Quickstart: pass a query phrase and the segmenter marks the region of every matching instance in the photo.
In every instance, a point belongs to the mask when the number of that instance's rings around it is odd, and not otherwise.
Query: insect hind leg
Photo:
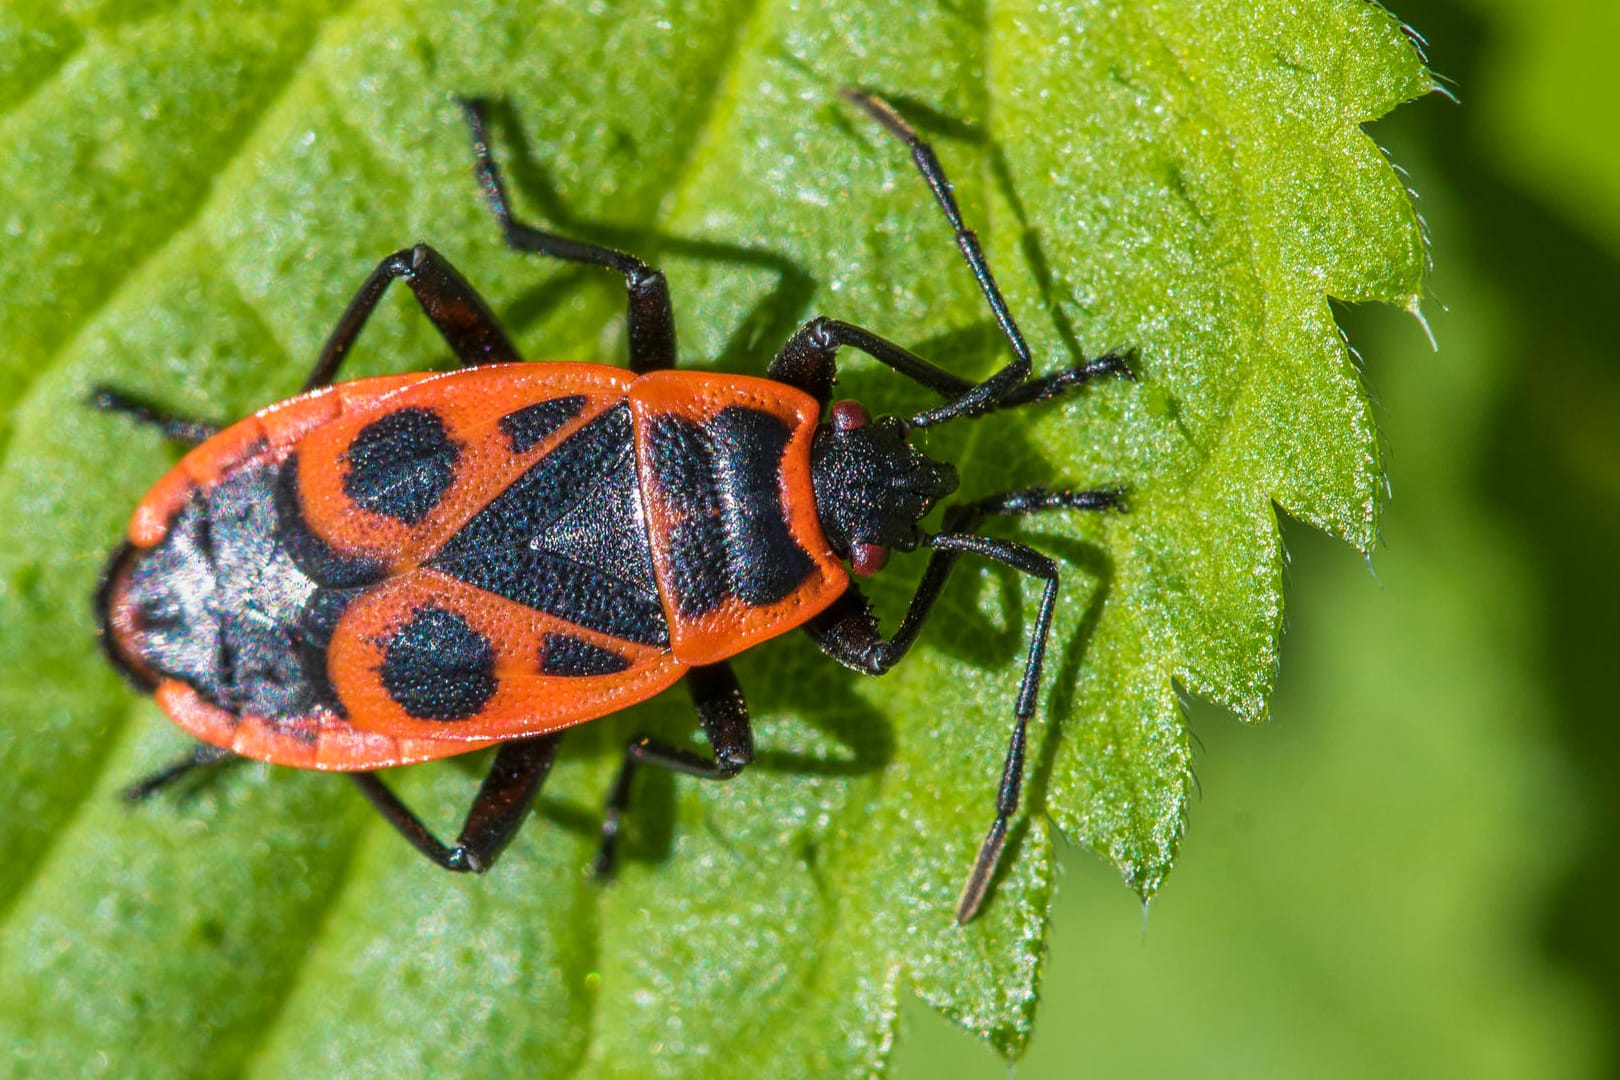
[[[210,422],[181,417],[155,407],[141,400],[109,387],[99,385],[94,387],[86,399],[86,404],[95,409],[127,416],[139,423],[156,428],[169,440],[188,446],[195,446],[211,438],[221,430],[220,426]]]
[[[210,744],[198,742],[190,753],[151,773],[125,788],[122,793],[123,800],[132,803],[143,802],[158,792],[200,769],[208,769],[239,758],[230,751]]]

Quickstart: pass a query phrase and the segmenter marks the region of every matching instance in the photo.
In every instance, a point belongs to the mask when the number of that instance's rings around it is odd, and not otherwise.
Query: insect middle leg
[[[997,794],[994,817],[957,904],[957,923],[970,921],[982,904],[1005,842],[1009,821],[1018,808],[1024,771],[1028,722],[1035,710],[1046,649],[1060,581],[1056,562],[1024,545],[971,532],[989,515],[1019,516],[1059,509],[1117,509],[1123,506],[1122,490],[1052,491],[1031,487],[952,507],[946,515],[944,532],[924,540],[934,551],[896,634],[885,639],[867,599],[853,585],[838,601],[806,624],[807,632],[828,655],[854,669],[874,676],[887,672],[915,643],[960,555],[973,553],[1042,580],[1043,590],[1014,709],[1014,719]]]
[[[674,367],[676,359],[675,323],[665,274],[635,256],[616,249],[568,238],[516,221],[511,214],[505,186],[491,150],[484,102],[472,98],[460,100],[472,136],[476,175],[508,245],[516,250],[543,254],[568,262],[603,267],[624,276],[627,290],[627,331],[629,342],[629,367],[638,373]]]
[[[732,778],[753,761],[753,743],[746,702],[729,662],[690,669],[685,678],[704,732],[711,744],[712,758],[639,734],[630,739],[619,771],[607,798],[599,852],[593,868],[599,878],[610,877],[616,867],[618,839],[630,800],[632,782],[637,765],[648,765],[703,779],[724,780]]]
[[[362,793],[394,828],[420,852],[442,868],[456,872],[484,873],[492,866],[523,823],[555,759],[562,735],[558,733],[531,737],[502,744],[472,804],[454,847],[442,843],[378,776],[369,772],[349,774]]]

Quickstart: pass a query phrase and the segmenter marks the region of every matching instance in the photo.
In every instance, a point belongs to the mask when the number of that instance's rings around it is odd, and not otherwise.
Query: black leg
[[[1019,516],[1059,509],[1107,510],[1124,508],[1125,494],[1120,488],[1074,491],[1033,488],[1010,492],[951,507],[946,516],[944,532],[932,541],[923,540],[935,550],[898,630],[891,638],[884,638],[864,596],[853,586],[834,604],[806,624],[806,630],[824,651],[850,668],[872,675],[884,674],[907,653],[926,622],[959,555],[966,549],[949,540],[973,529],[987,516]]]
[[[221,430],[219,426],[208,422],[182,418],[151,406],[146,403],[105,386],[95,386],[87,399],[87,404],[96,409],[128,416],[140,423],[155,427],[168,439],[189,446],[195,446],[214,436]]]
[[[676,358],[675,323],[665,275],[634,256],[618,250],[567,238],[513,220],[500,172],[491,151],[484,102],[470,99],[460,100],[472,137],[475,159],[475,172],[508,245],[517,250],[544,254],[565,261],[602,267],[623,275],[627,284],[629,367],[638,373],[674,367]]]
[[[836,369],[836,352],[842,346],[855,348],[950,401],[959,401],[976,386],[863,327],[820,316],[803,325],[784,345],[767,369],[767,376],[807,392],[823,404],[830,402]],[[975,414],[1047,400],[1094,379],[1107,376],[1134,378],[1127,353],[1110,353],[1067,369],[1022,382],[993,401],[975,408]]]
[[[885,100],[859,90],[845,90],[842,95],[865,111],[887,131],[907,144],[918,168],[952,228],[961,251],[1014,355],[1012,362],[977,385],[948,372],[866,329],[820,316],[804,326],[786,344],[770,366],[769,377],[797,386],[826,404],[831,394],[837,348],[846,345],[857,349],[942,396],[947,403],[914,415],[909,422],[912,427],[927,427],[955,419],[1050,398],[1072,387],[1103,375],[1133,376],[1125,355],[1110,354],[1029,382],[1032,365],[1029,350],[993,277],[974,232],[965,226],[950,183],[934,151]]]
[[[562,736],[559,732],[503,743],[469,810],[454,848],[442,844],[374,773],[355,773],[350,775],[365,796],[392,825],[425,856],[438,865],[451,871],[481,873],[492,867],[523,822],[554,761]]]
[[[209,767],[236,758],[232,752],[223,748],[199,742],[190,753],[127,787],[122,793],[125,800],[132,802],[143,801],[158,791],[197,769]]]
[[[1068,368],[1026,381],[1000,397],[993,408],[1000,410],[1051,399],[1073,388],[1102,377],[1117,377],[1134,380],[1135,375],[1131,364],[1135,356],[1133,351],[1111,352]]]
[[[953,396],[946,404],[918,414],[910,420],[913,427],[927,427],[965,416],[979,415],[995,407],[997,401],[1028,378],[1032,365],[1029,349],[1009,310],[989,268],[974,232],[966,227],[954,197],[951,184],[931,146],[923,140],[886,100],[858,90],[846,89],[842,96],[862,109],[882,127],[909,147],[913,160],[953,230],[959,247],[1014,355],[1011,362],[985,380]]]
[[[855,348],[949,400],[959,398],[973,389],[973,384],[917,356],[908,350],[861,327],[818,315],[799,329],[782,348],[767,369],[767,377],[796,387],[812,395],[824,405],[830,400],[836,367],[836,351],[843,346]]]
[[[685,679],[714,757],[710,758],[639,734],[631,739],[626,748],[624,760],[607,799],[600,848],[594,867],[597,876],[607,878],[614,872],[617,856],[617,841],[630,799],[632,781],[637,765],[648,765],[703,779],[723,780],[732,778],[753,761],[753,743],[745,699],[728,662],[690,669]]]
[[[454,356],[464,366],[521,361],[520,356],[479,294],[441,254],[425,243],[398,251],[384,258],[356,293],[324,345],[302,390],[308,391],[329,385],[389,284],[396,279],[403,279],[410,287],[423,310],[450,347]]]
[[[1111,509],[1123,507],[1123,493],[1116,489],[1089,491],[1049,491],[1039,488],[1016,491],[953,507],[946,515],[945,531],[925,541],[934,551],[898,631],[890,638],[884,638],[868,602],[853,586],[832,606],[805,625],[809,634],[826,653],[853,669],[877,676],[887,671],[908,651],[928,618],[959,555],[968,553],[999,562],[1045,582],[1014,709],[1014,722],[997,796],[995,817],[959,899],[956,914],[959,924],[970,920],[981,905],[1004,844],[1009,821],[1018,806],[1024,768],[1027,722],[1034,713],[1059,581],[1058,567],[1051,559],[1019,543],[972,534],[971,530],[989,515],[1023,515],[1057,509]]]
[[[422,308],[463,366],[521,361],[521,357],[500,326],[485,301],[442,255],[426,244],[395,252],[383,259],[357,291],[325,343],[302,389],[307,391],[330,385],[390,282],[405,279]],[[93,407],[122,413],[160,427],[168,437],[193,445],[218,432],[216,425],[173,417],[106,387],[96,387],[88,401]]]

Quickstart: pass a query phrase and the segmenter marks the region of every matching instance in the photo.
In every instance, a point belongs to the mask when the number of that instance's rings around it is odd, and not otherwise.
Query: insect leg
[[[910,420],[912,427],[926,427],[967,416],[979,415],[1005,405],[1041,400],[1098,374],[1120,374],[1128,372],[1121,359],[1105,357],[1037,381],[1037,389],[1023,390],[1032,368],[1030,351],[999,289],[974,232],[965,225],[953,193],[953,187],[930,144],[926,143],[886,100],[860,90],[846,89],[841,94],[909,148],[914,162],[954,232],[958,248],[978,284],[995,319],[1013,352],[1013,360],[979,384],[963,383],[956,392],[939,391],[950,399],[943,405],[919,413]]]
[[[1123,507],[1123,492],[1118,489],[1083,491],[1050,491],[1032,487],[953,507],[946,519],[946,531],[925,540],[934,552],[898,630],[891,638],[884,638],[868,602],[853,586],[837,602],[805,625],[820,648],[845,665],[873,676],[885,673],[910,649],[933,608],[958,557],[965,552],[1001,563],[1045,582],[1014,709],[1014,721],[997,795],[994,821],[983,842],[957,905],[957,923],[969,922],[982,903],[1002,851],[1011,816],[1017,811],[1022,784],[1028,721],[1034,712],[1059,582],[1057,563],[1024,545],[968,532],[989,515],[1022,515],[1056,509],[1114,509]]]
[[[492,867],[523,822],[556,757],[562,734],[549,734],[503,743],[469,810],[454,848],[441,843],[375,774],[367,772],[349,774],[366,798],[416,849],[439,866],[455,872],[481,873]]]
[[[326,341],[302,390],[306,391],[329,385],[389,284],[396,279],[403,279],[410,287],[420,306],[463,366],[521,361],[521,358],[481,296],[440,253],[424,243],[386,256],[361,285]]]
[[[846,89],[842,95],[909,147],[914,162],[955,233],[957,244],[1013,353],[1013,359],[999,371],[945,404],[913,417],[912,426],[925,427],[989,410],[995,401],[1028,378],[1032,365],[1029,349],[999,290],[974,232],[966,227],[955,199],[951,184],[934,152],[886,100],[858,90]]]
[[[1107,353],[1074,366],[1028,380],[1001,396],[996,402],[994,408],[1000,410],[1051,399],[1073,388],[1103,377],[1118,377],[1132,380],[1136,377],[1131,364],[1135,357],[1133,350]]]
[[[219,426],[208,422],[184,418],[153,407],[140,400],[108,387],[100,385],[93,387],[86,401],[90,407],[127,416],[140,423],[157,428],[165,438],[187,446],[196,446],[221,431]]]
[[[767,369],[767,377],[801,389],[825,405],[831,398],[838,348],[845,346],[853,347],[954,403],[974,391],[974,384],[945,370],[865,328],[819,315],[805,324],[784,345]],[[1020,383],[998,397],[969,408],[967,414],[975,415],[1052,398],[1076,386],[1103,376],[1134,378],[1127,353],[1110,353],[1076,366]]]
[[[870,675],[882,675],[906,654],[926,621],[962,551],[934,544],[934,552],[896,633],[885,639],[864,596],[853,586],[837,601],[804,625],[806,630],[826,653],[847,666]],[[946,536],[971,531],[987,516],[1019,516],[1059,509],[1107,510],[1124,508],[1125,492],[1120,488],[1048,491],[1039,487],[1003,493],[952,507],[945,518]]]
[[[516,250],[543,254],[568,262],[602,267],[624,275],[627,289],[627,325],[630,369],[638,373],[674,367],[676,358],[675,322],[665,274],[632,255],[618,250],[559,236],[516,221],[511,215],[507,193],[492,153],[485,114],[485,102],[461,98],[461,104],[472,136],[476,176],[509,246]]]
[[[623,762],[607,799],[599,852],[593,868],[599,878],[611,877],[617,861],[617,842],[630,797],[632,779],[637,765],[648,765],[703,779],[724,780],[732,778],[753,761],[753,745],[746,701],[728,662],[690,669],[685,679],[712,751],[713,759],[642,735],[633,736],[626,748]]]
[[[836,367],[836,351],[843,346],[855,348],[947,399],[959,398],[973,389],[973,384],[917,356],[906,349],[861,327],[819,315],[799,329],[782,348],[767,369],[767,377],[796,387],[814,396],[824,405],[830,400]]]
[[[210,744],[198,742],[189,754],[150,774],[124,789],[123,798],[131,803],[144,801],[158,791],[197,769],[216,765],[237,757],[231,751]]]

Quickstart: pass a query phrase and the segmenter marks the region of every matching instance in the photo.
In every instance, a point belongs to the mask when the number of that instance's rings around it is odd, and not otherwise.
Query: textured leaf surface
[[[1401,184],[1359,126],[1430,85],[1391,17],[1360,0],[1225,5],[1089,3],[841,10],[774,2],[639,6],[604,18],[566,6],[287,3],[274,8],[177,1],[133,8],[10,4],[0,16],[0,67],[11,104],[0,123],[0,187],[10,193],[0,259],[0,395],[13,404],[0,435],[0,767],[0,1040],[37,1074],[823,1075],[881,1069],[906,988],[1011,1054],[1021,1049],[1032,1020],[1053,859],[1043,811],[1149,896],[1174,860],[1191,778],[1177,685],[1258,719],[1273,679],[1282,576],[1273,503],[1365,549],[1372,543],[1379,478],[1376,433],[1327,297],[1415,303],[1423,267],[1420,229]],[[1139,381],[1097,387],[1062,404],[930,434],[928,449],[960,463],[967,495],[1030,483],[1130,484],[1129,515],[1047,518],[1023,531],[1067,566],[1046,714],[1036,738],[1026,817],[984,917],[963,931],[951,925],[951,900],[986,824],[1033,596],[1011,574],[964,572],[915,656],[883,681],[855,679],[791,638],[742,662],[762,761],[729,786],[646,778],[621,881],[601,891],[581,876],[615,749],[634,727],[688,739],[690,712],[676,694],[572,737],[532,825],[493,876],[471,882],[433,873],[333,779],[245,765],[193,796],[125,811],[115,790],[184,745],[156,711],[117,685],[95,657],[87,601],[100,561],[136,498],[173,456],[151,435],[79,407],[86,388],[104,380],[194,414],[228,418],[294,390],[346,296],[378,256],[417,238],[435,242],[482,288],[534,358],[620,358],[622,292],[609,280],[504,252],[475,194],[452,92],[505,99],[496,130],[525,214],[644,253],[670,271],[686,358],[751,372],[814,310],[861,322],[968,376],[1002,363],[1000,339],[905,156],[832,94],[852,82],[890,94],[936,142],[1045,369],[1122,344],[1140,348]],[[368,328],[353,374],[445,362],[432,329],[396,297]],[[474,766],[449,762],[395,778],[427,818],[448,829],[472,792]],[[924,399],[855,361],[841,389],[881,407],[916,408]],[[918,568],[910,559],[877,593],[892,618]]]
[[[1070,1080],[1082,1060],[1088,1076],[1346,1077],[1393,1076],[1596,1077],[1614,1074],[1610,891],[1575,868],[1608,875],[1614,846],[1609,754],[1562,745],[1559,696],[1571,685],[1568,641],[1607,649],[1617,605],[1592,589],[1616,548],[1614,528],[1571,527],[1559,512],[1620,521],[1609,498],[1531,434],[1543,423],[1576,444],[1617,439],[1620,393],[1545,337],[1550,296],[1576,287],[1588,267],[1573,258],[1560,273],[1526,271],[1557,232],[1492,229],[1507,216],[1492,198],[1494,139],[1436,149],[1462,114],[1438,99],[1404,110],[1378,128],[1420,193],[1440,258],[1431,286],[1447,303],[1434,320],[1437,353],[1411,319],[1363,307],[1346,320],[1378,387],[1395,493],[1382,522],[1375,581],[1354,555],[1299,526],[1283,529],[1290,551],[1290,622],[1271,725],[1244,730],[1208,708],[1192,711],[1203,797],[1193,805],[1188,845],[1144,926],[1129,895],[1101,887],[1109,871],[1079,851],[1062,849],[1038,1026],[1017,1080]],[[1005,1063],[915,1007],[907,1015],[893,1071],[898,1077],[1006,1080]],[[1484,86],[1465,65],[1432,2],[1428,19],[1402,7],[1431,38],[1436,66],[1458,76],[1473,102]],[[1526,399],[1573,374],[1545,421],[1531,421]],[[1549,583],[1565,573],[1579,580],[1581,606],[1551,606]],[[1527,525],[1569,546],[1540,560],[1518,533]],[[1599,739],[1612,730],[1600,703],[1578,714]],[[1576,942],[1579,966],[1549,946],[1549,936]],[[1590,666],[1598,703],[1610,697],[1602,666]],[[1620,451],[1603,457],[1612,492]],[[1522,357],[1539,346],[1541,362],[1527,371]],[[1589,316],[1602,342],[1604,314]]]

